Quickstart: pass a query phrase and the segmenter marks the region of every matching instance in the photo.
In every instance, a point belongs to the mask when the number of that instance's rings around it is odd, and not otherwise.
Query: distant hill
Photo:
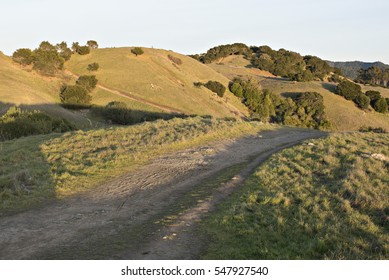
[[[363,69],[367,69],[373,66],[375,66],[384,69],[384,68],[388,68],[389,70],[389,65],[385,64],[381,62],[363,62],[359,61],[345,62],[338,62],[326,61],[331,67],[335,67],[341,69],[342,73],[347,77],[351,79],[356,79],[358,74],[358,70]]]

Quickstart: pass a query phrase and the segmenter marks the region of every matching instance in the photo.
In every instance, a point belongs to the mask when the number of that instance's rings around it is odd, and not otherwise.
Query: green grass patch
[[[387,259],[389,247],[389,162],[368,156],[378,152],[388,157],[389,134],[351,133],[349,134],[336,134],[324,139],[313,140],[314,146],[302,145],[285,150],[273,156],[262,165],[257,170],[246,182],[243,188],[226,201],[217,212],[211,215],[203,224],[203,228],[213,241],[204,259]]]
[[[63,134],[55,134],[22,138],[17,140],[0,143],[0,186],[1,210],[13,210],[28,207],[39,203],[48,199],[59,198],[78,193],[109,179],[131,170],[162,154],[222,139],[236,137],[254,133],[262,129],[268,129],[272,126],[261,125],[254,123],[236,122],[196,117],[197,118],[163,120],[126,127],[118,127],[107,129],[71,132]],[[19,172],[25,172],[26,176],[18,176]]]

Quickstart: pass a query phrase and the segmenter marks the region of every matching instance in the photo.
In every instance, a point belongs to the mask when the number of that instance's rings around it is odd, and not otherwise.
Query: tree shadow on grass
[[[52,177],[53,171],[42,149],[47,144],[63,136],[50,119],[46,122],[39,118],[35,127],[34,120],[26,119],[20,121],[9,117],[4,125],[0,122],[0,142],[0,217],[15,212],[43,204],[43,202],[53,200],[56,196],[55,183]],[[25,105],[17,105],[24,110],[31,111],[41,110],[54,119],[63,118],[73,124],[76,117],[85,119],[76,123],[71,129],[95,130],[116,125],[130,125],[148,121],[153,121],[161,119],[168,120],[175,118],[185,118],[190,116],[179,114],[173,114],[125,109],[121,109],[116,111],[111,109],[108,115],[105,107],[95,106],[85,112],[78,110],[67,110],[54,104],[43,104]],[[16,104],[0,102],[0,117]],[[120,115],[115,119],[116,114]],[[88,125],[84,124],[84,120]],[[19,133],[12,132],[14,130]]]
[[[336,84],[328,83],[323,82],[322,85],[323,88],[335,94],[336,92]]]

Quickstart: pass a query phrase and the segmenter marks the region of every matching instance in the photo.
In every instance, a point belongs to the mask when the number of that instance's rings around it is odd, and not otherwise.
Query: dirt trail
[[[285,128],[277,131],[262,132],[258,135],[220,142],[190,149],[159,157],[148,165],[97,187],[81,195],[52,203],[44,207],[0,218],[0,259],[33,259],[37,258],[78,259],[112,258],[139,259],[145,258],[154,259],[189,259],[198,257],[202,249],[202,241],[194,234],[197,221],[243,182],[256,166],[273,153],[281,149],[295,144],[305,139],[323,136],[324,134],[317,131]],[[220,171],[243,162],[245,167],[230,181],[219,187],[210,197],[179,215],[172,225],[162,226],[155,223],[165,213],[177,206],[177,201],[205,181],[210,180]]]

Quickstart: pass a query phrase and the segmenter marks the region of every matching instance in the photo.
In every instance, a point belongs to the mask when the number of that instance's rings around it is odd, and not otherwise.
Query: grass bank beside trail
[[[200,118],[176,119],[166,121],[158,121],[125,127],[119,127],[89,131],[80,131],[62,134],[53,134],[28,137],[0,143],[0,211],[22,209],[55,198],[59,198],[80,192],[102,182],[131,170],[162,154],[222,139],[232,138],[255,133],[263,129],[271,129],[275,126],[252,123]]]
[[[389,259],[389,134],[359,133],[349,134],[336,134],[324,139],[312,140],[313,145],[302,145],[288,149],[274,155],[260,167],[246,182],[242,189],[234,194],[213,214],[203,224],[203,228],[212,239],[211,246],[204,258],[209,259]],[[376,159],[373,154],[382,154],[387,158]]]

